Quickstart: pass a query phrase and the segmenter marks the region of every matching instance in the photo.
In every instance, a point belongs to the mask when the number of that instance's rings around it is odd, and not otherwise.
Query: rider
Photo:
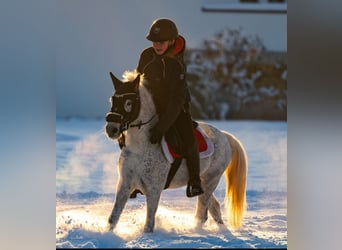
[[[186,161],[189,174],[189,178],[187,190],[187,196],[191,197],[199,195],[203,193],[201,182],[199,175],[199,156],[198,145],[193,132],[193,126],[192,119],[189,108],[190,102],[190,94],[187,86],[186,77],[186,66],[183,59],[185,47],[185,38],[178,34],[178,30],[174,22],[168,19],[162,18],[154,21],[151,26],[146,38],[152,42],[152,46],[142,51],[137,68],[138,73],[144,74],[144,78],[148,80],[149,85],[147,87],[151,92],[154,100],[159,118],[158,122],[150,131],[150,142],[153,144],[160,143],[163,135],[172,127],[176,129],[181,138],[183,145],[182,153]]]

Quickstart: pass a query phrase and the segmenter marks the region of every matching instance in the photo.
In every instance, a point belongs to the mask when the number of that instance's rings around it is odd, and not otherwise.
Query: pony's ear
[[[115,89],[116,91],[117,89],[122,83],[119,79],[116,78],[112,72],[110,72],[110,76],[114,87]]]
[[[137,91],[139,87],[140,79],[140,74],[138,74],[134,80],[133,83],[134,83],[134,87],[135,91]]]

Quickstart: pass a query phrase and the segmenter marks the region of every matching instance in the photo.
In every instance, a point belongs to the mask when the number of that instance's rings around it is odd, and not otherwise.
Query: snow
[[[287,122],[251,121],[206,121],[213,125],[230,132],[237,136],[245,147],[249,158],[249,167],[247,187],[247,196],[248,208],[246,212],[242,228],[233,231],[229,225],[219,226],[209,217],[205,225],[201,228],[195,226],[194,215],[196,204],[196,198],[186,198],[185,193],[185,188],[163,191],[156,217],[156,226],[153,234],[143,234],[143,228],[146,211],[145,197],[140,195],[128,201],[117,226],[112,233],[107,231],[106,224],[114,202],[117,180],[118,176],[116,166],[120,150],[116,142],[109,140],[104,133],[104,120],[85,120],[75,118],[68,120],[56,120],[56,248],[63,248],[287,248]],[[223,176],[214,194],[220,202],[224,221],[226,222],[229,215],[225,213],[224,201],[225,180]]]

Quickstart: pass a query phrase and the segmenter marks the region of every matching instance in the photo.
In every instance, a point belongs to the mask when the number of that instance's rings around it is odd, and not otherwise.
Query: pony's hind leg
[[[214,194],[212,194],[209,201],[209,212],[214,220],[219,224],[224,224],[222,218],[221,212],[220,205],[216,198]]]
[[[206,195],[204,194],[198,197],[196,213],[195,219],[196,218],[197,225],[203,224],[207,221],[208,217],[208,211],[214,220],[219,224],[223,224],[223,222],[221,214],[220,205],[219,203],[213,194],[209,195],[209,194]]]
[[[196,217],[197,224],[202,223],[202,224],[206,222],[208,218],[208,210],[213,217],[215,221],[219,223],[223,223],[221,216],[220,207],[218,202],[214,196],[213,197],[213,193],[217,186],[219,182],[221,176],[216,176],[212,174],[208,173],[206,175],[202,177],[202,185],[204,190],[204,194],[198,196],[195,219]]]
[[[208,217],[208,206],[210,197],[210,193],[209,195],[205,190],[204,194],[198,196],[197,201],[195,218],[197,226],[198,226],[205,223],[207,221]]]

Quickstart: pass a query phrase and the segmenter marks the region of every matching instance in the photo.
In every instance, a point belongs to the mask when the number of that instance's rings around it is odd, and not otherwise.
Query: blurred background
[[[0,92],[0,105],[2,124],[1,135],[1,196],[2,202],[1,224],[2,246],[7,249],[54,249],[56,244],[55,231],[55,212],[56,143],[55,124],[56,113],[61,111],[60,88],[61,68],[63,64],[68,65],[68,61],[62,60],[60,56],[61,39],[71,39],[67,37],[58,37],[61,33],[60,22],[67,17],[61,18],[61,4],[66,3],[65,8],[72,10],[72,3],[77,3],[82,1],[13,0],[2,2],[0,10],[1,37],[0,42],[1,55],[0,80],[2,88]],[[289,249],[334,249],[341,245],[339,239],[340,226],[342,221],[342,196],[335,190],[341,190],[341,178],[342,171],[340,166],[342,142],[341,95],[341,73],[340,66],[342,37],[341,28],[341,1],[314,1],[292,1],[288,3],[288,59],[291,67],[288,79],[290,90],[288,98],[288,219]],[[136,43],[128,48],[136,51],[131,64],[116,63],[127,57],[120,58],[117,53],[121,48],[110,45],[116,52],[108,52],[113,64],[107,68],[119,75],[124,70],[135,67],[139,49]],[[101,60],[94,65],[104,71],[100,78],[107,82],[92,81],[98,89],[107,88],[96,101],[106,99],[102,105],[105,113],[108,109],[108,91],[113,92],[107,77],[107,69],[101,66],[110,64]],[[145,23],[139,22],[131,25],[140,26],[145,30],[135,29],[127,32],[133,34],[140,31],[139,40],[143,40],[151,21],[156,17],[152,8]],[[139,12],[148,11],[140,5],[131,4],[126,13],[120,8],[127,18],[131,18]],[[76,98],[71,86],[63,85],[68,87],[63,94],[70,92],[73,99],[80,101],[80,97],[89,89],[77,88],[78,92]],[[179,14],[187,1],[173,0],[168,5],[177,4]],[[132,1],[109,0],[105,2],[121,6]],[[193,17],[187,12],[180,32]],[[79,41],[69,53],[73,54],[84,41]],[[122,35],[112,34],[110,29],[106,34],[115,36],[115,40],[121,39]],[[157,8],[166,1],[155,1],[153,8]],[[222,28],[210,30],[210,37]],[[187,32],[186,37],[189,43],[193,34]],[[89,14],[97,11],[95,4]],[[205,20],[195,27],[205,26]],[[100,44],[104,47],[106,39],[102,39]],[[124,23],[118,18],[115,23]],[[78,31],[72,28],[71,35]],[[173,17],[168,11],[165,16]],[[81,4],[73,9],[83,8]],[[79,110],[75,103],[71,106]],[[135,1],[140,4],[148,1]],[[96,1],[100,6],[103,1]],[[81,25],[85,20],[78,20]]]
[[[75,117],[104,119],[106,113],[109,109],[109,98],[113,92],[113,87],[109,77],[109,71],[120,77],[125,70],[135,70],[142,50],[152,44],[145,37],[154,19],[163,17],[172,19],[177,25],[180,33],[187,40],[186,60],[188,67],[188,82],[192,96],[192,106],[194,119],[257,119],[286,120],[287,116],[287,0],[265,0],[261,1],[231,0],[218,1],[208,0],[175,0],[171,1],[149,0],[142,1],[136,0],[97,1],[87,0],[60,0],[56,2],[57,8],[56,39],[56,118],[66,118]]]

